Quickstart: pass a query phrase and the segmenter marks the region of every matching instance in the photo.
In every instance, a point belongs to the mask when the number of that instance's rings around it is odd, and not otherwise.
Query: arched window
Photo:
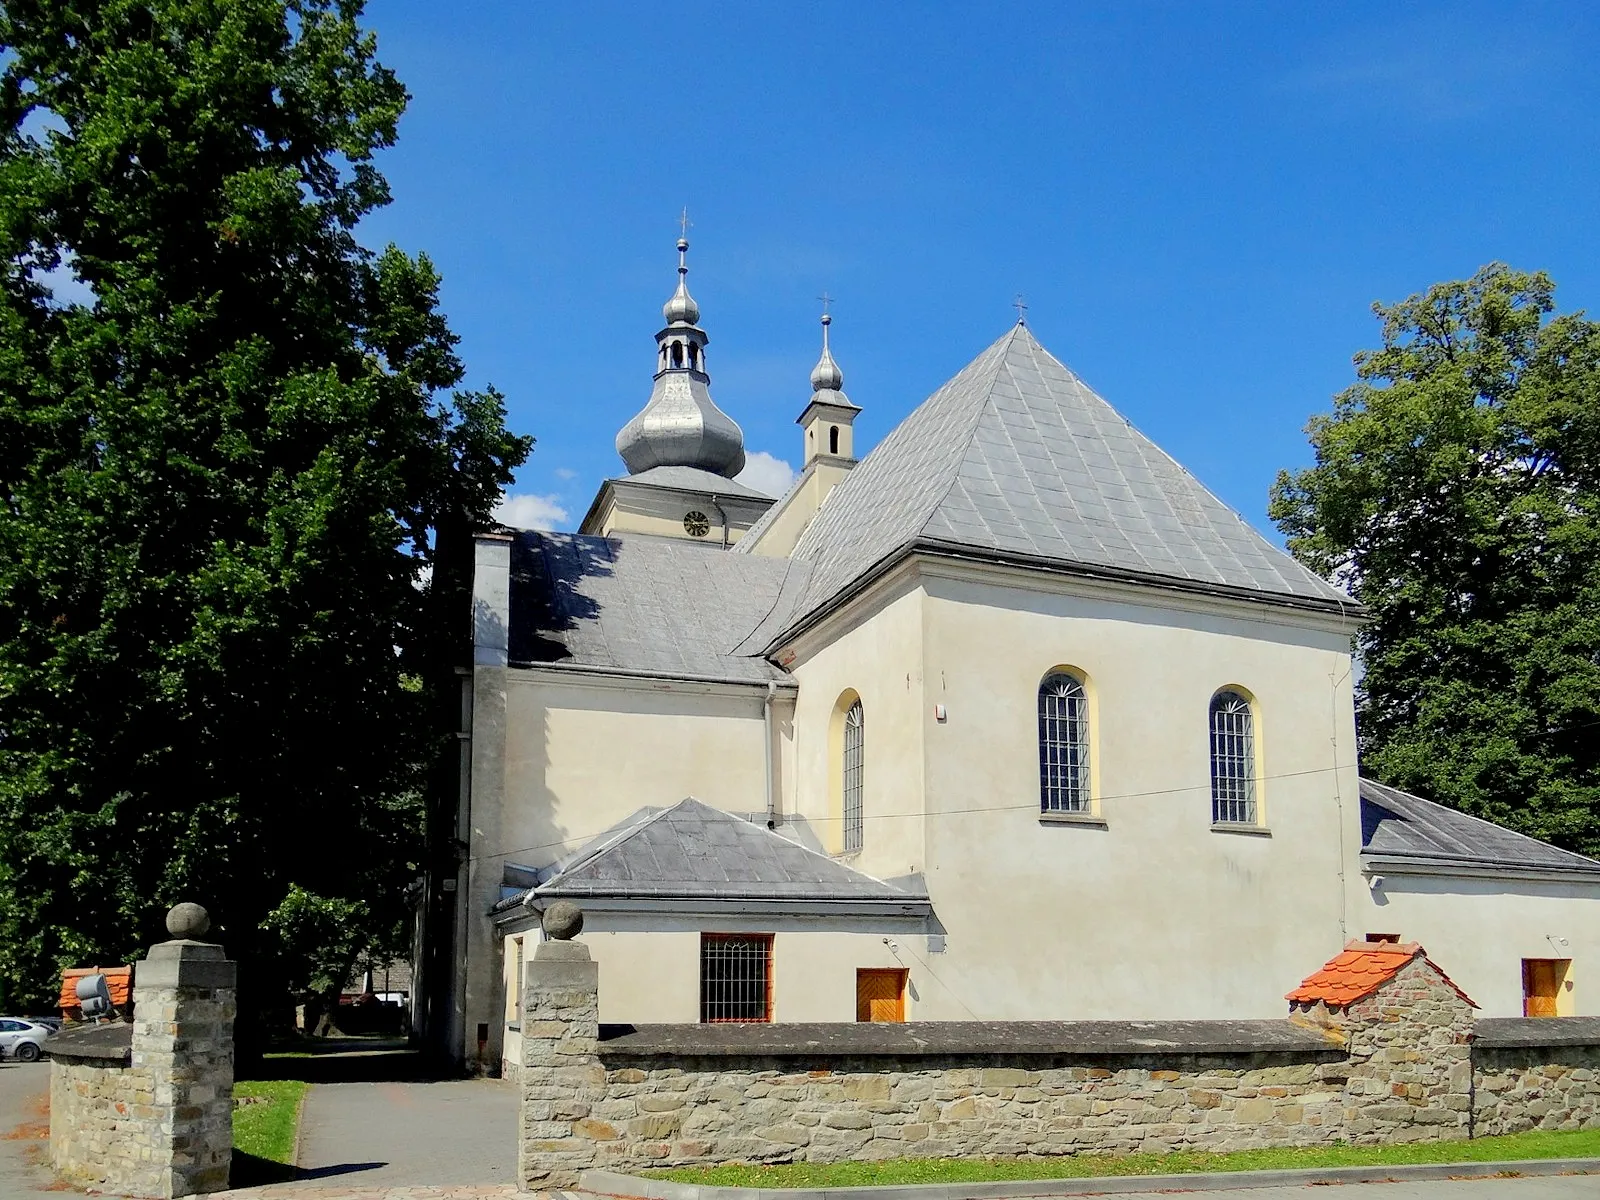
[[[1091,809],[1089,765],[1089,739],[1087,694],[1080,680],[1064,672],[1052,672],[1042,681],[1038,694],[1038,730],[1040,769],[1040,807],[1044,813],[1089,813]]]
[[[830,454],[837,455],[839,442],[839,431],[837,426],[830,427],[829,448]]]
[[[843,726],[842,781],[843,849],[846,854],[862,849],[864,820],[863,803],[864,729],[864,717],[862,703],[857,698],[845,713]]]
[[[1256,824],[1255,755],[1252,706],[1248,698],[1236,691],[1223,689],[1213,697],[1210,704],[1210,746],[1213,824]]]
[[[673,367],[677,368],[683,366],[683,348],[682,343],[676,342],[671,343],[671,359]]]

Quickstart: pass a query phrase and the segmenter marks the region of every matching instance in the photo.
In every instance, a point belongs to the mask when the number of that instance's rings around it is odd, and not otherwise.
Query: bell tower
[[[829,341],[831,316],[825,311],[821,317],[822,335],[821,357],[811,373],[812,397],[797,422],[803,430],[803,469],[809,469],[817,460],[832,460],[839,466],[853,465],[856,460],[853,451],[853,421],[861,410],[842,392],[843,374],[832,356]]]

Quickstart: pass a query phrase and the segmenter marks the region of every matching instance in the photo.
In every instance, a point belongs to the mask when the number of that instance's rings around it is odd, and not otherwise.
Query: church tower
[[[853,451],[853,422],[861,411],[843,391],[843,373],[831,353],[830,338],[831,316],[825,311],[821,317],[822,345],[820,357],[810,376],[812,395],[797,421],[803,432],[803,466],[798,480],[768,519],[764,521],[755,539],[741,547],[742,551],[767,556],[787,557],[834,487],[855,467],[857,461]]]
[[[687,288],[687,238],[679,237],[678,287],[662,309],[666,325],[656,335],[656,367],[649,401],[618,433],[615,446],[629,474],[604,482],[579,529],[585,534],[638,533],[703,540],[726,547],[735,543],[773,503],[771,499],[733,480],[746,464],[741,428],[712,401],[705,351],[710,337],[700,326],[700,309]]]

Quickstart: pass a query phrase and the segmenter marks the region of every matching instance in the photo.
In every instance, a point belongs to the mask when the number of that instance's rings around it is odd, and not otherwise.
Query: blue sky
[[[385,60],[414,94],[397,146],[381,160],[397,200],[363,225],[363,240],[429,252],[445,277],[443,298],[475,386],[492,383],[507,394],[512,425],[539,440],[517,483],[519,514],[574,528],[603,478],[622,473],[613,435],[647,399],[661,305],[673,289],[678,210],[691,211],[691,284],[709,334],[713,396],[745,428],[748,450],[799,463],[798,416],[818,346],[818,294],[835,296],[834,348],[861,414],[856,445],[865,449],[1010,325],[1018,291],[1040,341],[1259,528],[1276,471],[1309,462],[1304,422],[1352,379],[1351,354],[1376,342],[1370,302],[1397,299],[1496,259],[1553,274],[1561,308],[1600,310],[1600,6],[1569,4],[1034,3],[451,4],[374,0],[367,14]]]

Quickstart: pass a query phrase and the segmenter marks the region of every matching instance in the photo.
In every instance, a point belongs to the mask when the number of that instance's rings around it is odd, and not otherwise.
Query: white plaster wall
[[[859,693],[864,715],[864,831],[862,852],[840,860],[870,875],[888,880],[922,870],[924,859],[923,822],[923,757],[922,593],[913,587],[891,592],[832,640],[788,664],[800,688],[794,713],[795,807],[813,826],[831,850],[842,846],[842,823],[830,803],[830,779],[837,766],[830,758],[829,731],[834,709],[847,688]]]
[[[507,671],[504,797],[496,844],[487,848],[502,859],[535,867],[549,864],[644,806],[667,807],[691,795],[711,806],[737,812],[760,812],[765,806],[764,689],[707,690],[691,685],[654,685],[647,680],[628,686],[554,682],[536,672]],[[786,721],[775,713],[775,740],[781,742]]]
[[[1522,962],[1523,958],[1570,959],[1570,988],[1561,1015],[1600,1015],[1600,887],[1592,884],[1483,879],[1382,873],[1384,885],[1373,893],[1359,877],[1352,888],[1354,937],[1370,933],[1396,933],[1405,941],[1418,941],[1437,965],[1480,1006],[1481,1017],[1522,1017]]]
[[[929,986],[903,948],[908,939],[903,935],[828,932],[796,929],[791,922],[788,929],[778,928],[773,941],[773,1020],[781,1022],[850,1022],[855,1020],[855,971],[862,967],[909,967],[907,1018],[919,1016],[918,998]],[[600,966],[600,1021],[607,1023],[698,1023],[700,1015],[700,929],[660,929],[649,931],[584,932],[581,939]],[[736,921],[737,931],[726,923],[704,922],[708,932],[769,931],[777,924],[757,921]],[[899,957],[889,943],[902,948]]]
[[[928,881],[936,912],[948,931],[946,950],[928,961],[944,983],[926,1015],[954,1019],[1250,1018],[1282,1015],[1284,993],[1343,946],[1346,934],[1342,876],[1358,872],[1359,816],[1347,634],[1274,621],[1264,608],[1241,616],[1132,602],[1112,592],[1048,593],[969,579],[927,577],[925,602],[927,696],[920,719],[926,742]],[[1043,675],[1060,664],[1086,672],[1094,705],[1092,746],[1103,828],[1039,823],[1036,692]],[[1262,779],[1258,791],[1270,837],[1212,831],[1210,810],[1208,704],[1225,685],[1243,686],[1256,698]],[[934,721],[934,703],[947,706],[947,723]]]

